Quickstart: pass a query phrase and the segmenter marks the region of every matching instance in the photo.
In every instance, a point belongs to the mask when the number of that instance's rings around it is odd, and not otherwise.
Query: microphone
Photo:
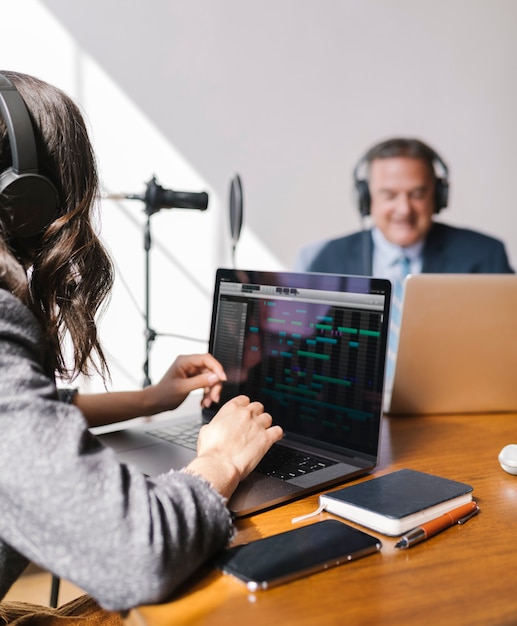
[[[205,211],[208,207],[208,194],[205,192],[184,192],[165,189],[157,183],[155,176],[147,183],[146,191],[143,195],[135,194],[109,194],[105,196],[109,199],[134,199],[143,201],[146,206],[146,213],[150,215],[155,213],[164,208],[172,208],[189,209]]]

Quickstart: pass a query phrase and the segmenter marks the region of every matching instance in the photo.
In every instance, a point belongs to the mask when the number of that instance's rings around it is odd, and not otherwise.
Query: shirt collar
[[[425,238],[412,245],[407,247],[400,247],[387,240],[382,233],[377,227],[372,227],[372,238],[375,247],[390,266],[395,263],[403,256],[405,256],[412,262],[416,261],[420,259],[425,242]]]

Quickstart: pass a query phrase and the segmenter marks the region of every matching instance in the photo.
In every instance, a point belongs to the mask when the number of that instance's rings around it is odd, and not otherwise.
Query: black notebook
[[[389,536],[399,535],[471,501],[473,489],[470,485],[445,478],[409,469],[403,469],[376,478],[321,495],[319,500],[320,506],[317,512],[324,510]]]

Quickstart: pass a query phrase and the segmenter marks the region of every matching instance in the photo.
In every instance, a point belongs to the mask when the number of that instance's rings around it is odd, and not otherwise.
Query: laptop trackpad
[[[152,445],[157,445],[157,438],[146,434],[141,430],[135,428],[101,434],[98,438],[102,443],[118,452],[146,447]]]
[[[239,484],[236,490],[230,499],[228,506],[233,513],[238,516],[245,515],[254,510],[260,505],[268,502],[268,506],[287,500],[294,494],[301,490],[287,481],[283,481],[253,472],[246,479]]]
[[[149,476],[156,476],[160,474],[165,473],[172,469],[176,470],[180,470],[191,462],[195,455],[194,451],[185,447],[169,443],[156,442],[156,438],[149,437],[152,441],[152,445],[122,451],[117,453],[117,457],[120,462],[134,465],[145,474]]]

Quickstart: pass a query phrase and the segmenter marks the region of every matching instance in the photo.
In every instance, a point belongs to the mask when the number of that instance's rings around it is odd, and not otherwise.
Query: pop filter
[[[232,258],[234,261],[236,247],[239,240],[243,218],[243,196],[241,179],[239,175],[235,174],[231,180],[230,188],[229,205],[230,228],[232,241]]]

